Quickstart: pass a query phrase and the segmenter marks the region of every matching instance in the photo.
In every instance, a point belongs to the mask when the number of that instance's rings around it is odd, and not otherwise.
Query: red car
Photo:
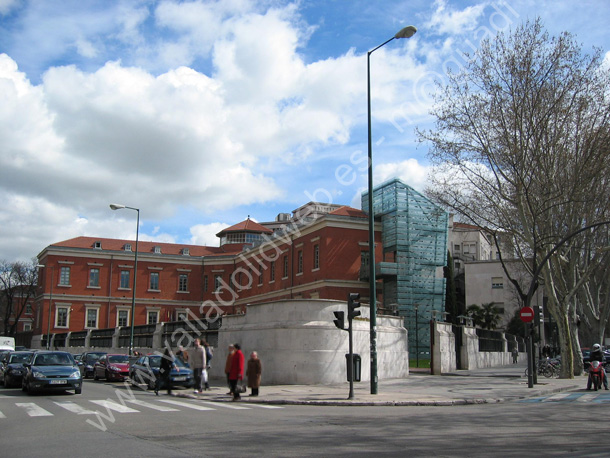
[[[124,354],[106,354],[97,361],[95,363],[93,371],[93,376],[94,380],[99,380],[100,378],[104,378],[108,381],[123,381],[127,379],[129,375],[129,356]]]

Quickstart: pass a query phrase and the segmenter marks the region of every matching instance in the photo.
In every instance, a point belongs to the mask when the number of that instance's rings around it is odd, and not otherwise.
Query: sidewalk
[[[376,405],[389,406],[440,406],[493,403],[543,396],[563,391],[584,390],[586,386],[586,376],[580,376],[573,379],[562,379],[538,377],[538,383],[532,388],[528,388],[528,381],[524,376],[525,364],[506,366],[468,371],[460,371],[440,376],[433,376],[426,372],[415,370],[405,379],[380,380],[378,384],[378,395],[370,394],[370,382],[354,382],[354,399],[347,399],[349,394],[349,383],[334,385],[285,385],[261,386],[259,397],[251,397],[246,393],[242,395],[241,402],[271,404],[366,406]],[[215,401],[232,401],[227,394],[227,386],[217,386],[201,394],[192,394],[192,391],[178,392],[178,396]]]

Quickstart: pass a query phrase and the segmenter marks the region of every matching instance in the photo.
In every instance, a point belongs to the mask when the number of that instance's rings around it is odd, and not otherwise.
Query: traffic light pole
[[[349,377],[349,392],[348,399],[354,399],[354,370],[353,339],[353,335],[352,328],[353,322],[350,314],[349,319],[349,327],[348,331],[349,341],[348,371]]]

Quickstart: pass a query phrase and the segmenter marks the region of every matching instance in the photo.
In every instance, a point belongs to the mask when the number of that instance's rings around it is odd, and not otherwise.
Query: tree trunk
[[[557,321],[562,362],[561,367],[560,378],[565,379],[570,379],[574,378],[573,348],[569,322],[566,314],[562,314]]]

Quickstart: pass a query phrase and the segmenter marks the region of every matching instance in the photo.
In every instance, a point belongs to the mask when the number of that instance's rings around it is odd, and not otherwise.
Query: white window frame
[[[70,284],[71,268],[68,266],[62,266],[61,268],[60,266],[59,285],[57,286],[71,286]]]
[[[69,328],[70,320],[70,309],[71,309],[69,305],[60,305],[56,304],[55,309],[55,319],[54,328],[62,329],[66,329]],[[59,325],[59,311],[61,310],[65,310],[66,312],[65,319],[66,317],[66,324],[64,325]]]
[[[92,268],[90,268],[89,273],[89,280],[88,287],[91,288],[100,288],[100,269],[96,267]],[[94,279],[98,280],[94,283],[93,281]],[[94,276],[94,272],[96,272],[96,276]]]
[[[119,323],[120,314],[124,311],[127,315],[126,324],[123,326],[129,326],[130,324],[130,318],[131,310],[129,306],[117,306],[116,321],[116,327],[122,327]]]
[[[160,277],[159,272],[150,272],[149,279],[149,291],[160,291]],[[156,284],[157,288],[153,288],[153,278],[156,278]]]
[[[119,284],[119,289],[126,290],[130,290],[131,288],[132,282],[131,275],[131,271],[127,269],[123,269],[120,271]],[[127,274],[127,286],[123,286],[123,273],[126,272]]]
[[[90,305],[85,307],[85,324],[84,329],[98,329],[99,327],[99,314],[100,306],[96,305],[94,306]],[[94,310],[95,314],[95,325],[93,326],[89,325],[89,312]]]
[[[145,323],[149,325],[151,324],[155,324],[159,323],[160,310],[158,309],[147,309],[147,313],[146,315],[147,323]],[[156,317],[155,319],[156,319],[155,323],[152,323],[150,319],[150,318],[153,313]]]

